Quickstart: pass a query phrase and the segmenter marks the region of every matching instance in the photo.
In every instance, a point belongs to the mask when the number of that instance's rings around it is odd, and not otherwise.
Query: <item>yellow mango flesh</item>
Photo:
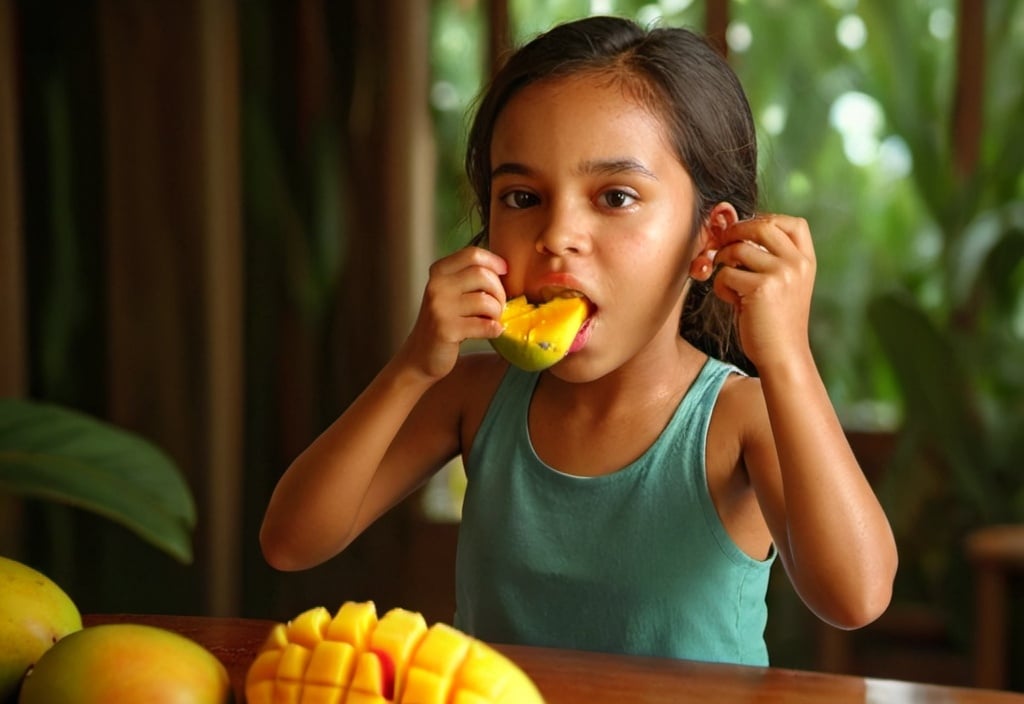
[[[52,645],[63,637],[82,628],[80,613],[72,600],[58,585],[41,573],[17,561],[0,556],[0,702],[5,701],[16,692],[26,672]]]
[[[527,371],[539,371],[554,365],[565,357],[588,315],[588,306],[583,298],[576,297],[556,298],[545,303],[537,304],[529,303],[523,295],[508,301],[501,317],[501,322],[505,327],[503,334],[489,341],[495,350],[511,363]]]
[[[286,624],[275,625],[247,673],[245,689],[247,704],[540,704],[544,701],[527,675],[507,658],[489,646],[449,626],[438,623],[428,628],[421,614],[394,608],[378,620],[373,602],[345,602],[333,618],[324,606],[310,609]]]
[[[146,702],[152,704],[187,702],[194,704],[225,704],[233,700],[227,669],[213,654],[191,639],[166,629],[141,624],[119,623],[87,627],[65,637],[46,652],[25,679],[18,704],[110,704],[116,702]]]

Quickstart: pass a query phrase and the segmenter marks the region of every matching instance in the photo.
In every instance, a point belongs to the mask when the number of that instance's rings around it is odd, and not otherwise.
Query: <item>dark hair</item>
[[[659,27],[646,30],[628,19],[613,17],[591,17],[562,24],[535,38],[508,57],[481,98],[467,139],[466,170],[477,200],[482,227],[474,242],[486,240],[489,219],[491,174],[490,149],[495,122],[507,102],[524,87],[539,80],[565,77],[590,72],[620,78],[638,100],[661,117],[678,158],[693,181],[695,193],[694,231],[704,223],[714,205],[724,201],[733,204],[741,219],[754,215],[757,205],[757,151],[755,129],[745,93],[727,61],[700,35],[682,28]],[[711,282],[692,281],[679,326],[682,336],[710,355],[733,362],[752,372],[751,366],[740,349],[733,308],[711,292]]]

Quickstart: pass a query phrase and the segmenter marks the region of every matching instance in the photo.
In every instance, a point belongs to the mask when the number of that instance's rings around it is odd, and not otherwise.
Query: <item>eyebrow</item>
[[[616,158],[588,160],[581,163],[574,171],[579,174],[586,175],[611,175],[625,173],[636,174],[654,180],[658,180],[653,172],[636,159],[624,157]],[[524,164],[516,162],[505,162],[494,168],[491,173],[492,180],[502,175],[531,175],[534,171]]]

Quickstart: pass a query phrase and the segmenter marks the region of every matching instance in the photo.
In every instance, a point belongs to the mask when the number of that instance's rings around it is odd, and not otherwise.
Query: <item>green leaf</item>
[[[159,449],[141,437],[81,413],[58,406],[20,399],[0,398],[0,491],[53,501],[85,509],[113,520],[183,563],[192,561],[191,535],[196,521],[195,505],[189,488],[177,466]]]
[[[900,294],[886,294],[874,299],[869,306],[869,319],[901,388],[905,407],[905,426],[924,439],[924,451],[937,451],[966,499],[979,516],[990,518],[1001,498],[994,487],[991,448],[983,438],[967,376],[951,342],[933,323],[915,302]]]
[[[1021,278],[1020,274],[1024,260],[1024,230],[1014,228],[1007,230],[989,253],[982,271],[982,278],[992,290],[997,307],[1005,311],[1012,310],[1020,294],[1019,282]]]

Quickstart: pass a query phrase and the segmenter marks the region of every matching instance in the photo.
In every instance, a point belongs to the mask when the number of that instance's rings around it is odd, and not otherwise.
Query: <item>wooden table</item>
[[[518,664],[534,680],[548,704],[675,704],[682,702],[810,704],[868,702],[872,704],[940,702],[944,704],[1024,704],[1024,694],[891,681],[773,668],[762,668],[518,646],[494,646]],[[274,622],[264,620],[179,616],[127,615],[85,615],[85,625],[118,622],[146,623],[176,631],[204,645],[224,663],[230,673],[238,704],[242,704],[245,673]]]

